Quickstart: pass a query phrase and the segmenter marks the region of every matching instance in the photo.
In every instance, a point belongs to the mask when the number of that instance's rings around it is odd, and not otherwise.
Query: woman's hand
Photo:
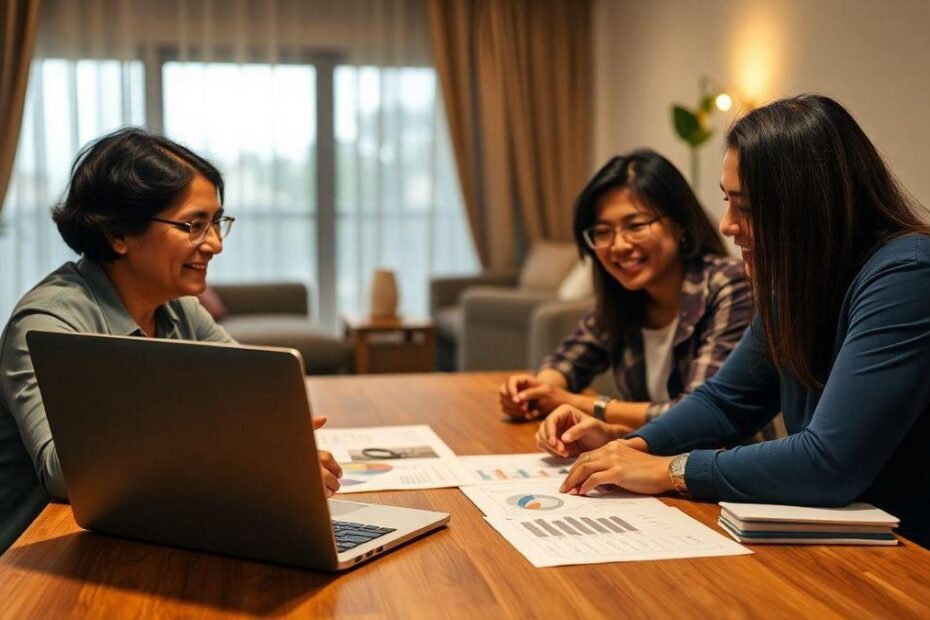
[[[673,490],[674,486],[668,472],[669,462],[674,458],[652,455],[636,448],[644,444],[637,444],[632,440],[620,440],[611,442],[597,449],[581,454],[570,470],[559,491],[577,495],[584,495],[604,484],[612,484],[633,492],[652,495],[664,493]]]
[[[532,420],[549,414],[560,405],[571,403],[575,395],[562,388],[540,380],[532,375],[523,373],[510,376],[499,389],[501,407],[504,414],[512,418]]]
[[[341,486],[339,480],[343,473],[341,467],[336,461],[331,453],[327,451],[318,450],[318,457],[325,493],[327,498],[332,496]],[[327,417],[312,417],[312,423],[314,431],[322,427],[327,421]]]
[[[610,441],[618,438],[632,431],[629,427],[602,422],[569,405],[558,406],[541,424],[537,432],[537,445],[543,450],[560,457],[569,457],[598,448]]]

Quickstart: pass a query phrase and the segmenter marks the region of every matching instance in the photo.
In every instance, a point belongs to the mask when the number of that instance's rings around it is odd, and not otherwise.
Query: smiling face
[[[207,265],[214,255],[222,252],[222,241],[212,226],[204,241],[197,245],[191,243],[188,231],[167,223],[152,221],[143,234],[118,239],[113,242],[114,250],[122,256],[118,261],[133,289],[131,296],[145,300],[151,305],[156,306],[179,297],[200,294],[206,287]],[[219,202],[215,186],[202,175],[195,174],[185,194],[177,204],[156,214],[159,219],[189,222],[197,218],[205,218],[212,221],[222,215],[222,207]]]
[[[681,236],[680,228],[666,217],[653,222],[649,228],[651,234],[646,240],[633,243],[626,240],[619,232],[615,234],[613,245],[593,251],[606,271],[628,290],[645,290],[653,297],[657,296],[652,292],[664,287],[676,289],[680,286],[682,266],[678,240]],[[636,203],[628,189],[623,188],[606,193],[599,201],[596,224],[606,224],[617,229],[647,222],[655,218],[655,212]]]
[[[719,226],[720,231],[724,236],[731,237],[741,250],[744,263],[744,269],[747,275],[752,276],[752,233],[750,215],[751,211],[746,197],[742,192],[739,174],[739,162],[737,152],[733,149],[728,149],[723,159],[721,181],[720,185],[723,192],[726,207]]]

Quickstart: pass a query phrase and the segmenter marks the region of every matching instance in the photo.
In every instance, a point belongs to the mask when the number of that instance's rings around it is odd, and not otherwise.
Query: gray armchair
[[[463,276],[434,278],[430,282],[430,314],[436,326],[437,348],[436,366],[439,370],[452,371],[458,369],[457,354],[457,343],[462,332],[464,310],[459,302],[462,294],[470,287],[481,286],[512,287],[517,283],[518,271],[488,272],[474,276]]]
[[[309,292],[305,285],[299,283],[218,284],[211,287],[226,308],[219,322],[235,340],[243,344],[266,346],[290,347],[300,351],[305,363],[305,372],[309,374],[336,374],[351,371],[352,349],[347,343],[330,335],[327,331],[310,320],[309,309]]]
[[[559,286],[578,261],[577,250],[572,243],[540,242],[533,246],[520,272],[491,273],[471,278],[444,278],[431,281],[431,312],[437,327],[439,368],[443,370],[481,370],[527,368],[528,329],[532,311],[543,302],[556,300]]]

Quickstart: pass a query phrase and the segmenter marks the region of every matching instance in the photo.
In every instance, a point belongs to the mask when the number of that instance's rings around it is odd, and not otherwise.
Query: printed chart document
[[[575,459],[567,459],[551,456],[541,452],[536,453],[465,456],[457,457],[465,472],[467,477],[462,484],[496,483],[520,481],[530,479],[551,479],[564,480]]]
[[[584,514],[614,510],[623,505],[645,506],[654,508],[665,509],[665,505],[655,498],[631,493],[619,490],[597,496],[579,496],[560,493],[558,489],[562,482],[561,478],[557,480],[512,482],[508,484],[490,484],[462,486],[461,491],[488,517],[518,518],[544,515],[549,517],[570,514]]]
[[[678,510],[667,506],[657,499],[619,491],[594,497],[580,497],[558,493],[559,481],[542,481],[531,480],[520,483],[466,486],[461,489],[486,515],[486,520],[536,567],[548,567],[564,565],[751,554],[750,550],[707,527]]]
[[[344,470],[339,493],[352,493],[372,491],[453,487],[460,485],[464,474],[452,451],[434,432],[428,425],[411,425],[359,428],[326,428],[315,431],[318,448],[331,451]]]

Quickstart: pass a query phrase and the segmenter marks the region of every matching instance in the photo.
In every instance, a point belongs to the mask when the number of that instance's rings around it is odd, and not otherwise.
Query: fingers
[[[546,449],[555,454],[561,456],[568,456],[565,446],[559,437],[559,423],[563,417],[557,410],[540,424],[538,435],[543,442],[547,445]]]
[[[323,481],[326,497],[329,497],[339,490],[341,485],[338,479],[342,476],[343,472],[341,467],[336,461],[330,452],[318,450],[318,458],[320,465],[321,476]]]
[[[518,393],[523,386],[531,385],[537,381],[532,376],[525,374],[516,374],[509,377],[505,385],[507,389],[508,395],[512,397]]]
[[[342,469],[338,462],[336,461],[331,453],[327,451],[318,451],[318,457],[321,467],[328,471],[337,478],[342,477],[343,473]]]
[[[327,422],[328,418],[325,416],[313,416],[312,419],[312,424],[313,430],[317,430],[323,426]]]
[[[321,465],[321,474],[324,486],[325,494],[327,498],[331,496],[338,491],[340,487],[340,483],[336,476],[327,469]]]
[[[500,403],[502,411],[505,415],[515,418],[526,418],[529,411],[529,405],[525,402],[516,403],[511,395],[507,391],[506,385],[502,385],[500,389]]]
[[[550,443],[550,436],[548,433],[546,425],[549,419],[541,423],[537,431],[536,438],[537,446],[542,450],[559,457],[565,457],[569,456],[565,447],[561,442],[557,441],[554,445]]]
[[[579,457],[572,466],[568,473],[559,490],[564,493],[574,490],[578,487],[595,471],[592,466],[592,456],[593,452],[586,452],[579,455]]]
[[[544,384],[539,384],[527,388],[520,391],[513,396],[514,400],[518,402],[525,402],[537,399],[547,394],[551,390],[551,386]]]
[[[619,485],[617,481],[613,480],[609,469],[597,469],[586,478],[577,489],[572,489],[571,493],[579,495],[586,495],[601,485],[611,483]],[[596,465],[592,466],[596,468],[600,466]]]
[[[575,442],[592,433],[599,431],[600,422],[593,418],[587,417],[570,426],[559,438],[565,443]]]

